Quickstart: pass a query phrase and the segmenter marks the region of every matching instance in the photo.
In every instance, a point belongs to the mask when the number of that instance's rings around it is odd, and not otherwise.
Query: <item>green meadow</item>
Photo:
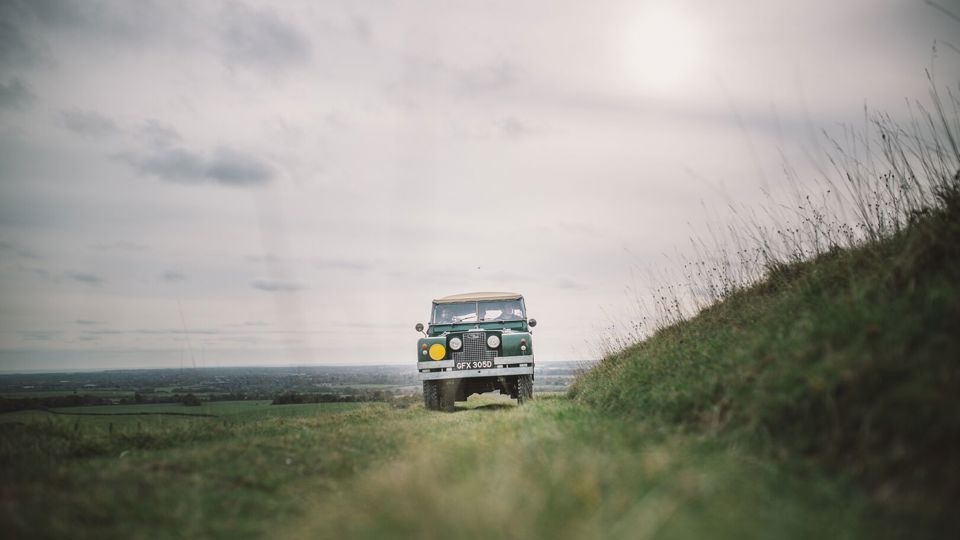
[[[223,418],[155,418],[118,421],[110,434],[99,416],[69,417],[30,411],[3,423],[4,526],[18,538],[335,538],[442,538],[452,533],[465,538],[570,538],[769,537],[805,538],[830,530],[853,538],[869,536],[865,496],[825,475],[797,478],[789,469],[706,439],[645,422],[627,422],[557,395],[518,409],[511,402],[474,397],[451,414],[432,413],[418,406],[400,410],[379,404],[265,406],[223,403]]]

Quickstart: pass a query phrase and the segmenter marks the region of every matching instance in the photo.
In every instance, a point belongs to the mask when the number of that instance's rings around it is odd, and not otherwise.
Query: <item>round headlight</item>
[[[494,334],[487,337],[487,343],[488,347],[493,348],[498,348],[501,342],[500,337]]]
[[[441,360],[445,357],[446,353],[445,347],[442,344],[436,343],[431,345],[429,349],[429,355],[432,360],[437,361]]]
[[[449,346],[451,350],[457,351],[462,348],[462,340],[458,337],[454,337],[449,340]]]

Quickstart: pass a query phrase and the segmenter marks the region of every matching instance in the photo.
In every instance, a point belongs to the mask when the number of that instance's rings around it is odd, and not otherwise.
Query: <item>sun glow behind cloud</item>
[[[661,95],[673,94],[695,80],[705,67],[704,26],[690,13],[672,5],[649,4],[633,16],[625,20],[621,45],[625,71],[631,84],[646,93]]]

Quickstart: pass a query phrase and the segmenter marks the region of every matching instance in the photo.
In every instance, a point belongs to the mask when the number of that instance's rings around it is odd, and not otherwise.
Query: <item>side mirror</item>
[[[532,318],[528,320],[528,325],[531,327],[535,327],[537,324],[537,320]]]
[[[424,328],[424,325],[421,323],[417,323],[415,327],[415,330],[418,332],[422,332]]]

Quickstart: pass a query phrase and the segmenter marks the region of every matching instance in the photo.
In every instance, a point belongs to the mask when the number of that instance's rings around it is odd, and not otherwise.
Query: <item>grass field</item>
[[[419,407],[396,409],[377,404],[266,406],[227,402],[217,411],[234,420],[225,427],[220,419],[184,419],[177,424],[164,417],[144,422],[140,433],[116,429],[112,436],[102,430],[102,417],[77,417],[84,428],[74,433],[73,422],[26,412],[3,424],[3,523],[17,537],[70,538],[145,538],[332,537],[367,538],[448,537],[452,531],[464,538],[638,538],[698,534],[721,538],[766,537],[805,538],[818,531],[836,530],[855,538],[862,527],[862,497],[824,476],[798,481],[779,468],[699,439],[639,422],[627,424],[556,395],[518,410],[511,402],[474,397],[453,414],[431,413]]]
[[[62,416],[33,411],[4,414],[0,444],[3,486],[3,525],[18,538],[180,538],[248,536],[268,530],[296,510],[297,493],[285,491],[305,478],[334,482],[378,457],[385,457],[396,444],[402,426],[386,432],[374,427],[396,414],[391,409],[378,405],[330,404],[271,406],[264,402],[222,402],[204,407],[218,418],[195,418],[160,416]],[[180,406],[148,405],[80,408],[85,412],[156,412],[200,408]],[[110,433],[107,422],[115,423]]]

